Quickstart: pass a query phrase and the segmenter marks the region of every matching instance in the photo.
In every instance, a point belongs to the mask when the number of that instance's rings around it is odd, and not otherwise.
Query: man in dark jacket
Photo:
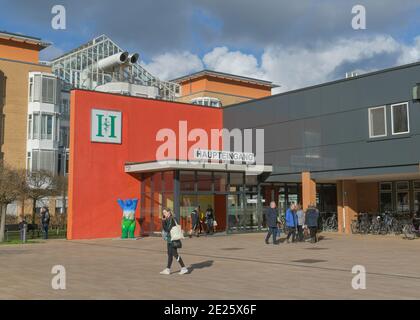
[[[269,240],[272,234],[273,236],[273,244],[277,244],[276,238],[277,234],[277,215],[276,204],[273,200],[270,204],[270,208],[267,209],[265,213],[266,217],[266,220],[268,228],[268,233],[265,239],[265,243],[269,245]]]
[[[319,217],[319,212],[315,205],[314,204],[310,204],[307,209],[305,219],[305,223],[309,229],[310,230],[310,234],[311,242],[315,244],[318,240],[317,239],[318,223]]]

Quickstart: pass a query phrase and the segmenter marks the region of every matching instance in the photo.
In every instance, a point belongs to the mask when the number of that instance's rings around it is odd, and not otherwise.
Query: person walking
[[[303,227],[305,223],[305,214],[300,204],[297,205],[297,210],[296,214],[297,218],[297,238],[299,242],[302,242],[304,240]]]
[[[214,212],[211,206],[212,205],[208,205],[208,207],[206,211],[205,216],[207,228],[207,234],[213,234],[214,230]]]
[[[272,201],[269,208],[265,211],[267,225],[268,227],[268,233],[265,239],[265,243],[269,245],[269,240],[272,235],[273,239],[273,244],[277,244],[276,238],[277,234],[277,217],[276,202]]]
[[[193,233],[197,236],[195,237],[199,237],[200,227],[199,206],[191,212],[191,228],[189,236],[191,239],[193,235]]]
[[[286,212],[286,218],[285,216],[287,231],[288,229],[287,242],[288,243],[290,243],[290,237],[292,237],[292,242],[295,242],[296,238],[297,219],[296,212],[296,207],[293,203],[288,210]]]
[[[310,243],[314,243],[318,242],[317,235],[318,228],[319,212],[315,205],[312,202],[308,207],[305,218],[305,223],[308,227],[310,232]]]
[[[200,220],[199,219],[200,229],[200,234],[204,232],[205,230],[205,214],[201,209],[200,204],[198,207],[199,218]]]
[[[22,241],[26,241],[26,236],[28,224],[25,217],[21,217],[21,221],[19,222],[18,226],[20,233],[20,240]]]
[[[178,225],[175,218],[172,213],[171,209],[165,208],[163,211],[162,223],[163,237],[167,244],[167,254],[168,258],[167,262],[167,266],[164,270],[159,273],[165,275],[170,275],[170,269],[172,265],[173,260],[174,256],[181,267],[179,274],[184,274],[188,273],[188,269],[186,268],[184,263],[182,259],[178,254],[178,250],[182,245],[181,240],[172,241],[171,236],[171,230]]]
[[[46,206],[42,207],[40,212],[41,214],[40,220],[41,224],[41,228],[43,235],[44,240],[48,239],[48,232],[50,220],[49,208],[45,207]]]

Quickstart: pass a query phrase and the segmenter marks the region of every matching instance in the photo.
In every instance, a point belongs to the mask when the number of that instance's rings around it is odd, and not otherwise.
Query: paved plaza
[[[185,240],[182,256],[187,265],[191,266],[190,274],[178,275],[179,266],[174,262],[172,275],[164,276],[159,274],[166,264],[166,248],[163,239],[152,237],[135,240],[92,240],[78,241],[52,240],[44,243],[21,245],[0,245],[0,299],[214,299],[391,299],[420,299],[420,241],[411,241],[392,236],[348,236],[324,232],[322,241],[314,245],[309,243],[270,245],[264,244],[264,234],[251,234],[194,238]],[[66,290],[53,290],[51,284],[52,277],[51,270],[54,265],[63,265],[66,271]],[[354,265],[362,265],[367,269],[366,290],[353,290],[351,283],[354,276],[351,271]]]

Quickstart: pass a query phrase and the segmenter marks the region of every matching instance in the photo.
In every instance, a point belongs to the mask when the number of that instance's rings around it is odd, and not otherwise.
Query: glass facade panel
[[[215,172],[214,175],[214,191],[217,192],[225,192],[227,191],[228,179],[228,174],[223,172]]]
[[[174,192],[174,172],[172,171],[165,171],[167,172],[163,172],[163,174],[164,186],[165,192]]]
[[[195,172],[193,171],[181,171],[180,174],[180,190],[183,191],[195,191]]]
[[[414,213],[418,216],[419,216],[420,210],[420,191],[414,191]]]
[[[212,191],[213,178],[212,177],[212,172],[198,172],[197,175],[197,183],[198,191]]]
[[[243,191],[244,179],[244,174],[242,173],[230,173],[230,192],[238,192]]]
[[[243,200],[242,202],[243,196],[239,194],[233,195],[228,195],[228,209],[227,207],[228,215],[228,227],[229,231],[241,231],[245,230],[246,226],[246,221],[244,211]]]

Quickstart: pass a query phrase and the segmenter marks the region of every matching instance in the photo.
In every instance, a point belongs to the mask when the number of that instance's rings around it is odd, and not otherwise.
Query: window
[[[35,75],[34,78],[34,84],[33,95],[33,99],[30,101],[36,102],[40,102],[40,98],[41,82],[41,76],[39,75]]]
[[[65,157],[65,174],[67,175],[69,172],[69,152],[66,152]]]
[[[382,107],[370,108],[369,111],[369,134],[370,138],[383,137],[387,135],[387,131],[386,126],[387,128],[386,119],[386,107],[384,106]]]
[[[52,140],[53,122],[53,116],[51,115],[46,114],[42,114],[41,121],[41,139]]]
[[[197,175],[197,183],[198,191],[212,191],[213,178],[211,172],[198,172]]]
[[[33,116],[33,136],[32,136],[34,140],[38,139],[40,138],[39,121],[40,117],[39,113],[34,113]]]
[[[61,115],[65,117],[69,115],[69,100],[67,99],[62,99],[62,101],[60,107],[60,111]]]
[[[32,115],[28,115],[28,138],[29,140],[32,139]]]
[[[397,191],[396,198],[397,212],[400,213],[405,213],[409,212],[410,207],[409,190],[409,183],[408,181],[405,181],[401,182],[397,182],[396,185],[396,193]]]
[[[392,183],[390,182],[382,182],[384,183],[380,183],[380,208],[381,212],[383,212],[392,211],[393,207],[392,202]]]
[[[27,155],[27,170],[30,171],[31,171],[31,158],[32,160],[31,156],[31,152],[28,152]]]
[[[46,77],[43,77],[42,80],[42,102],[45,103],[55,103],[55,79]]]
[[[216,98],[208,97],[199,97],[191,100],[192,105],[193,104],[206,106],[217,107],[221,107],[222,105],[220,100]]]
[[[414,213],[418,214],[419,212],[420,214],[420,181],[414,181],[413,185],[414,187]]]
[[[400,104],[397,104],[391,105],[391,109],[392,129],[392,133],[393,135],[409,133],[409,118],[408,103],[404,103]]]
[[[181,171],[180,174],[180,190],[183,191],[195,191],[195,172],[193,171]]]
[[[32,102],[33,100],[33,84],[34,78],[32,77],[30,77],[29,82],[29,101]]]

